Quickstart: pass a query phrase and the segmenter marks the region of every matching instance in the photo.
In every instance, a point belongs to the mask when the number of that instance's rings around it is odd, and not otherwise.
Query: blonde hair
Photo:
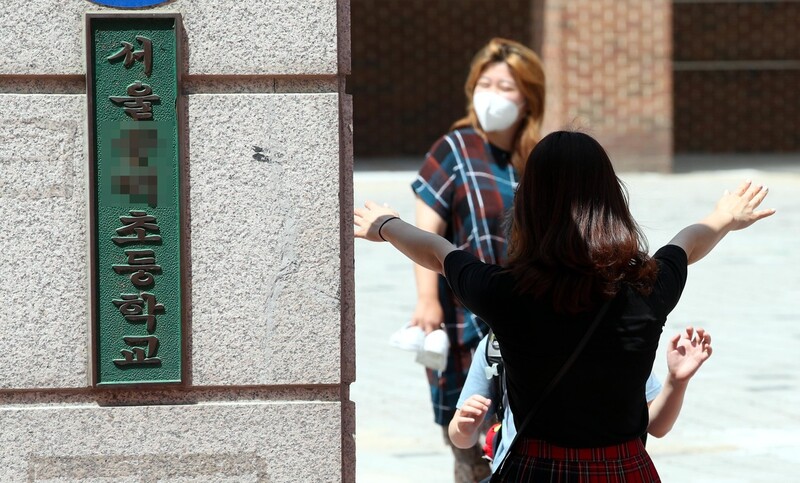
[[[528,156],[540,138],[540,131],[544,113],[545,95],[545,75],[541,60],[531,49],[517,42],[501,38],[494,38],[473,57],[465,86],[465,92],[467,99],[467,115],[453,124],[451,129],[471,127],[484,135],[472,106],[472,99],[475,87],[481,75],[488,66],[504,61],[509,68],[518,88],[526,100],[527,110],[515,136],[511,161],[521,178],[524,173],[524,169]]]

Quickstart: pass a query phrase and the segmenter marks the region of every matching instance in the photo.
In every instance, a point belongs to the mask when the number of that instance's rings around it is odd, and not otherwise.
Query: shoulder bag
[[[573,352],[547,386],[518,429],[516,434],[496,471],[491,475],[490,483],[497,483],[503,481],[503,472],[505,463],[519,437],[528,426],[546,398],[547,398],[558,383],[573,364],[580,354],[589,340],[610,306],[611,302],[610,300],[603,305],[590,326],[585,333]]]

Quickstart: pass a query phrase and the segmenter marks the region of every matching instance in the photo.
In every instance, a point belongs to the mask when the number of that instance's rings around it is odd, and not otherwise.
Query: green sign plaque
[[[92,272],[92,379],[94,385],[179,383],[183,381],[185,343],[182,312],[181,154],[180,54],[181,20],[179,14],[86,14],[88,119],[89,125],[90,217]]]

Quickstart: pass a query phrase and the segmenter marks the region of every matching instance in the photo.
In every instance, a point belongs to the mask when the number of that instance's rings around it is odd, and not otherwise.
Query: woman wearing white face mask
[[[467,101],[467,115],[453,124],[451,131],[433,144],[412,186],[417,196],[416,213],[417,227],[446,237],[459,248],[468,251],[487,263],[505,264],[507,244],[503,226],[504,214],[513,203],[514,191],[528,155],[539,139],[545,99],[544,72],[539,58],[532,50],[514,41],[495,38],[477,53],[473,60],[465,86]],[[487,325],[462,306],[455,298],[443,278],[417,265],[415,271],[419,301],[410,322],[429,332],[444,326],[451,344],[445,371],[428,370],[435,421],[442,427],[445,441],[450,444],[446,429],[454,414],[458,397],[468,372],[474,348],[488,331]],[[478,445],[468,450],[454,448],[456,481],[477,481],[489,475],[489,465],[481,458],[482,450]]]

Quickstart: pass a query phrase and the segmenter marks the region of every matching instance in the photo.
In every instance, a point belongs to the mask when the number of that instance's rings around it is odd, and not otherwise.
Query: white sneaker
[[[401,328],[392,334],[389,341],[391,346],[401,349],[416,352],[422,350],[425,339],[425,332],[418,326],[414,326],[406,325]]]
[[[439,371],[444,371],[446,367],[449,350],[449,340],[445,331],[438,329],[429,333],[424,339],[424,343],[421,349],[417,354],[415,361],[431,369]]]

